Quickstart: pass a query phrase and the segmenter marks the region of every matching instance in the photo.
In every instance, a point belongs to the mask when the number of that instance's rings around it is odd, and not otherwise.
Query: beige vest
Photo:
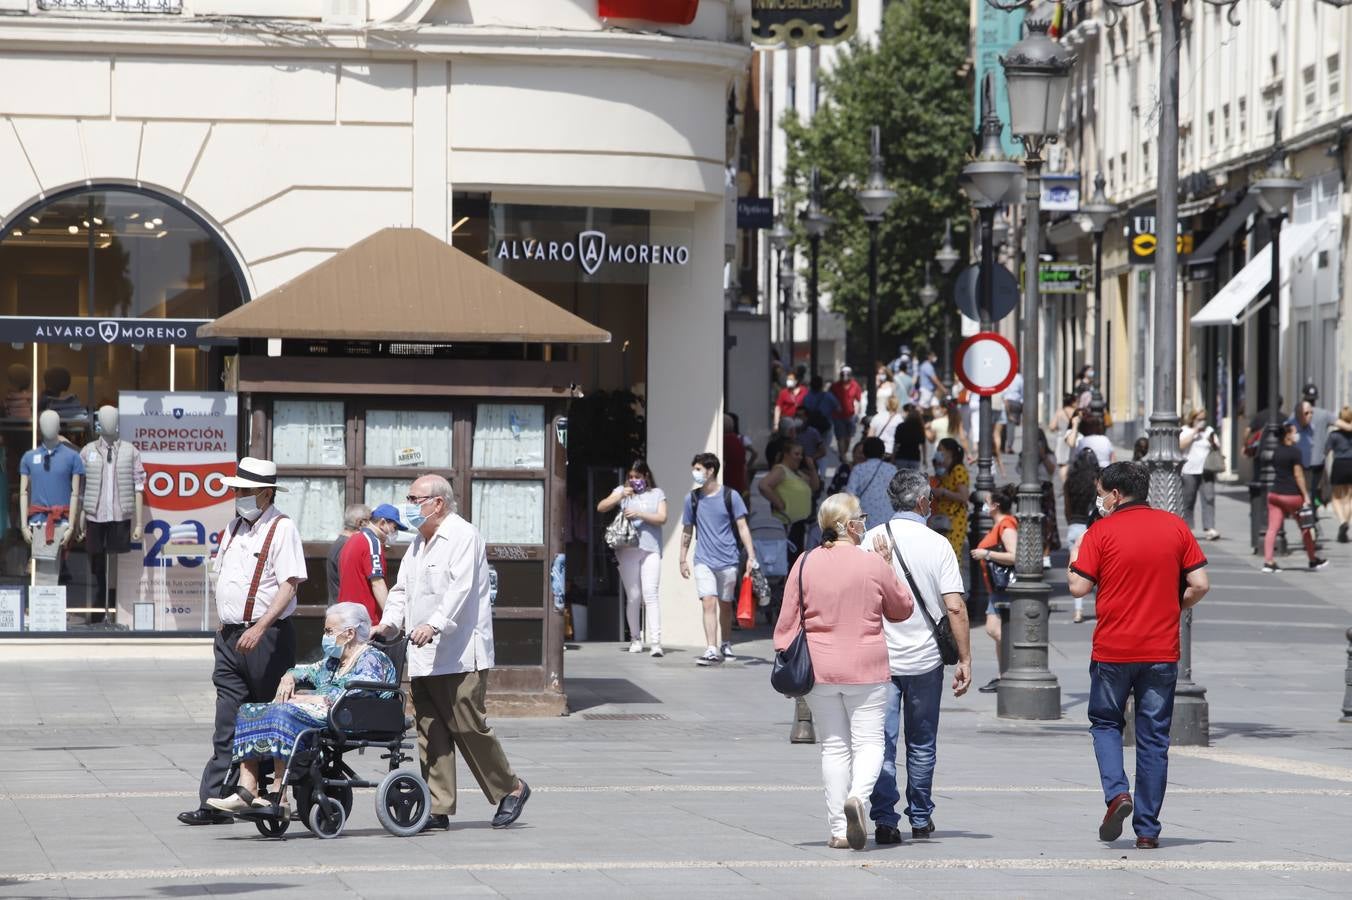
[[[86,515],[95,515],[103,479],[107,466],[106,453],[103,440],[97,440],[83,447],[81,452],[86,472],[82,503],[82,507]],[[127,442],[119,440],[116,444],[115,473],[119,501],[123,520],[131,520],[135,511],[135,489],[133,467],[134,446]]]

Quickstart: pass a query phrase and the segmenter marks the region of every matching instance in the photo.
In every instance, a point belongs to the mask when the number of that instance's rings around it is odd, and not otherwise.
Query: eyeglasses
[[[409,503],[415,503],[420,505],[431,499],[436,499],[430,495],[420,497],[412,495],[407,495],[405,499]]]

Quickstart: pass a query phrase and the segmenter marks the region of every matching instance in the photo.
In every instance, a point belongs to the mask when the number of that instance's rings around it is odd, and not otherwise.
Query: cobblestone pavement
[[[1305,897],[1346,894],[1352,879],[1352,725],[1339,724],[1348,625],[1352,625],[1352,551],[1331,542],[1329,570],[1264,576],[1245,546],[1247,506],[1240,491],[1222,490],[1219,513],[1224,540],[1206,545],[1214,588],[1195,616],[1195,675],[1209,692],[1212,746],[1174,749],[1161,850],[1138,854],[1126,839],[1108,847],[1095,838],[1102,807],[1085,715],[1090,624],[1072,625],[1062,576],[1054,570],[1053,667],[1062,685],[1063,719],[1028,724],[997,719],[991,694],[947,699],[943,709],[934,836],[929,840],[855,853],[827,850],[817,748],[787,743],[793,707],[767,687],[771,648],[763,630],[742,638],[738,660],[710,670],[695,667],[693,650],[676,648],[659,661],[607,644],[585,644],[565,656],[573,715],[559,719],[499,720],[496,725],[513,762],[536,792],[518,826],[498,833],[487,828],[491,811],[463,769],[461,813],[450,831],[403,840],[386,835],[375,820],[372,791],[360,791],[345,837],[321,842],[296,825],[284,841],[263,841],[249,825],[186,828],[173,815],[194,805],[196,780],[208,748],[212,702],[209,654],[122,659],[0,658],[0,897],[356,896],[681,897],[710,892],[749,897],[925,896],[1078,897],[1109,891],[1118,896]],[[990,641],[974,637],[978,685],[993,674]],[[359,771],[376,772],[382,764],[372,755],[354,758]]]

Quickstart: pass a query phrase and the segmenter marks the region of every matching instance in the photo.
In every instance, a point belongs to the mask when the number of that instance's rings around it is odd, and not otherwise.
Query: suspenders
[[[247,626],[252,624],[252,616],[257,593],[263,576],[272,540],[279,521],[288,517],[280,515],[271,522],[262,547],[257,556],[257,561],[247,596],[242,616],[243,624]],[[240,526],[240,520],[236,519],[231,528],[230,539],[225,549],[232,545]],[[224,554],[224,548],[220,553]]]

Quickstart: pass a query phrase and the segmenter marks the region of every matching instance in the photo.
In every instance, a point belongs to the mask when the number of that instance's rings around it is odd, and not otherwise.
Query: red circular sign
[[[954,375],[970,391],[982,396],[990,396],[999,393],[1009,386],[1019,369],[1018,355],[1012,343],[1000,334],[993,332],[980,332],[965,339],[956,350],[954,361]]]

